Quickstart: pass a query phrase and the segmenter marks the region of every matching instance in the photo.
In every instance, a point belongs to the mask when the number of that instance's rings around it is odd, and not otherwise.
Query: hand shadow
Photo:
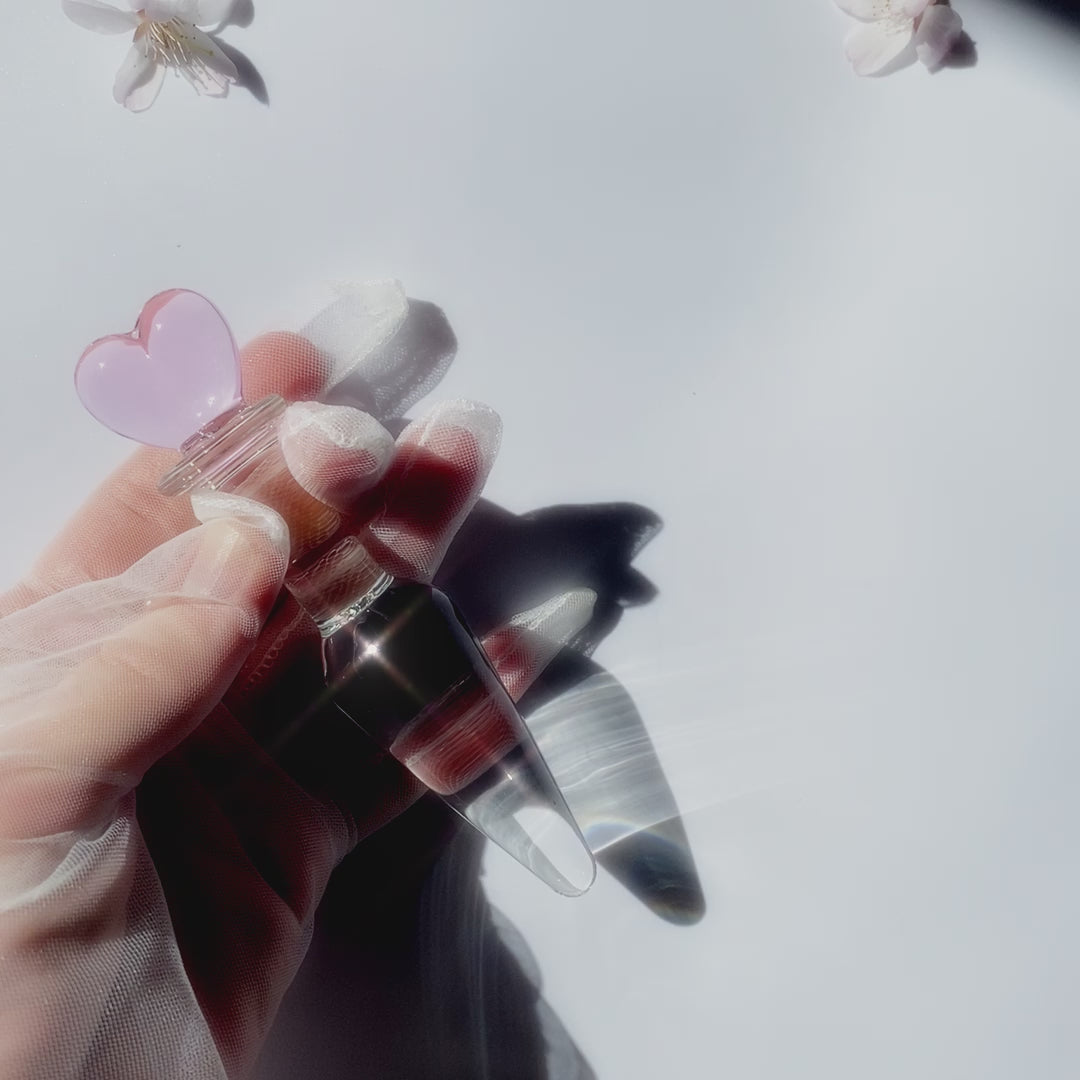
[[[318,912],[311,949],[279,1013],[256,1074],[261,1080],[322,1080],[369,1075],[385,1080],[587,1080],[595,1075],[541,994],[539,971],[520,935],[487,901],[480,878],[485,839],[433,796],[429,796],[360,844],[336,871]],[[510,616],[571,588],[588,587],[598,595],[593,617],[525,695],[520,706],[598,861],[657,915],[684,925],[702,918],[704,900],[677,807],[629,693],[588,655],[617,624],[625,606],[652,600],[656,589],[629,564],[661,526],[655,514],[634,504],[552,507],[519,516],[482,500],[458,533],[434,582],[450,595],[479,637],[505,622]],[[393,429],[402,427],[402,413],[439,381],[457,345],[441,311],[432,305],[410,300],[409,316],[397,337],[370,357],[333,399],[366,407]]]

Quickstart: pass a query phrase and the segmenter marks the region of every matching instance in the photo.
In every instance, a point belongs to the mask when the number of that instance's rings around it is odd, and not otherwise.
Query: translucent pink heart
[[[241,402],[241,372],[238,351],[230,329],[219,311],[204,296],[185,290],[172,290],[155,295],[144,307],[131,334],[112,335],[93,342],[80,357],[75,372],[76,391],[88,411],[109,428],[140,443],[176,449],[203,426]]]

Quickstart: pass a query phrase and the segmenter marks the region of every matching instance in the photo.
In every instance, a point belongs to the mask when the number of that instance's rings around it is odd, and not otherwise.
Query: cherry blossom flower
[[[857,75],[872,75],[905,66],[917,59],[932,71],[938,68],[953,49],[962,32],[962,19],[948,4],[939,0],[836,0],[838,7],[864,24],[851,29],[845,40],[845,52]]]
[[[215,27],[226,19],[236,0],[128,0],[128,8],[118,7],[100,0],[60,0],[64,13],[79,26],[101,34],[133,33],[133,42],[117,74],[114,86],[114,99],[135,113],[149,108],[157,98],[167,69],[171,68],[183,75],[198,93],[218,97],[225,96],[238,77],[235,66],[216,41],[200,27]]]

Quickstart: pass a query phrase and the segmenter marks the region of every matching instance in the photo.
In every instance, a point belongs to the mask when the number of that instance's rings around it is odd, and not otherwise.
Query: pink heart
[[[241,402],[241,368],[237,347],[229,327],[217,308],[201,295],[185,290],[171,290],[158,294],[144,305],[133,332],[100,338],[88,347],[79,359],[75,374],[76,390],[87,410],[106,426],[124,436],[149,445],[177,448],[206,424]]]

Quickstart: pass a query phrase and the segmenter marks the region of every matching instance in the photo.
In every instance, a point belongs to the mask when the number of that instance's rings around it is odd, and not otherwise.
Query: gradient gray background
[[[229,314],[239,338],[300,321],[334,279],[393,276],[446,310],[462,348],[438,395],[481,397],[503,414],[507,437],[488,494],[518,512],[557,502],[634,500],[660,513],[667,526],[636,564],[660,587],[657,601],[629,613],[596,657],[633,693],[684,811],[710,908],[696,928],[657,921],[606,876],[579,902],[553,897],[497,852],[488,858],[488,891],[536,952],[547,997],[602,1080],[651,1080],[657,1076],[853,1080],[1074,1078],[1080,1066],[1077,834],[1077,454],[1076,248],[1080,235],[1080,41],[1008,4],[955,0],[980,50],[976,69],[857,81],[839,51],[847,21],[824,0],[728,3],[307,3],[258,0],[253,26],[223,35],[255,61],[270,88],[270,109],[239,93],[225,103],[201,101],[171,79],[151,113],[133,118],[111,102],[112,78],[127,43],[83,33],[44,0],[5,13],[0,99],[4,220],[0,266],[6,385],[0,399],[3,584],[10,583],[127,446],[83,415],[71,389],[72,363],[90,338],[129,327],[143,299],[168,286],[201,290]]]

